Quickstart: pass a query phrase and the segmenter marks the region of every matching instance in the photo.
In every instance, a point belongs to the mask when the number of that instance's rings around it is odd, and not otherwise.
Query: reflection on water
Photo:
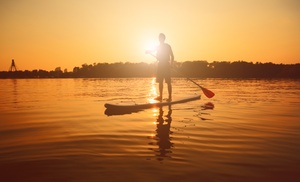
[[[146,84],[149,85],[151,85],[150,86],[149,90],[145,90],[149,93],[146,94],[146,101],[142,103],[135,103],[137,102],[132,99],[132,101],[128,101],[130,97],[129,98],[125,97],[120,101],[118,99],[118,103],[112,103],[115,104],[121,104],[126,105],[133,106],[137,104],[154,103],[158,102],[154,99],[157,97],[157,94],[155,82],[155,78],[152,78],[150,84]],[[105,109],[104,114],[108,116],[121,115],[123,115],[135,113],[142,111],[144,109],[139,108],[129,107],[125,107],[121,108],[115,108],[111,109],[109,108]],[[140,85],[140,87],[145,88],[144,87],[144,85]],[[140,89],[142,88],[138,88]],[[136,97],[135,99],[137,99]],[[125,101],[122,101],[123,100]]]
[[[147,95],[147,99],[148,103],[154,103],[158,101],[154,99],[158,96],[156,86],[156,79],[154,78],[152,78],[151,83],[151,85],[149,93]]]
[[[156,159],[160,161],[161,161],[167,158],[171,158],[173,143],[170,141],[172,140],[170,135],[172,135],[171,127],[172,117],[172,111],[171,106],[168,106],[168,111],[166,115],[164,115],[164,111],[163,107],[159,107],[159,113],[156,120],[155,125],[156,123],[156,133],[154,137],[149,137],[153,140],[155,140],[154,142],[150,142],[149,145],[151,145],[151,146],[150,150],[154,151]]]
[[[202,110],[211,110],[209,109],[213,110],[214,108],[214,104],[212,102],[208,102],[201,106],[202,108]]]
[[[13,103],[16,103],[14,104],[18,103],[18,97],[17,99],[18,96],[17,89],[18,91],[17,86],[17,79],[12,79],[13,85],[13,95],[14,99],[13,97]]]
[[[131,114],[136,113],[142,111],[142,109],[137,109],[127,108],[123,108],[121,109],[105,109],[104,114],[108,116],[121,115]]]
[[[156,84],[152,78],[136,78],[126,79],[119,78],[115,79],[34,79],[0,80],[0,181],[125,181],[194,181],[295,181],[299,178],[300,148],[299,144],[300,136],[299,110],[300,106],[300,80],[261,80],[193,79],[198,83],[213,91],[217,94],[214,98],[208,99],[204,96],[199,100],[153,109],[148,109],[124,115],[116,115],[112,117],[105,115],[104,104],[108,102],[120,102],[132,104],[149,102],[151,98],[156,97]],[[187,97],[202,92],[199,88],[184,79],[175,78],[172,83],[174,99]]]
[[[213,110],[214,108],[214,104],[212,102],[208,102],[206,103],[202,105],[201,104],[201,109],[196,116],[202,120],[213,120],[207,117],[209,114],[202,111],[209,110]]]

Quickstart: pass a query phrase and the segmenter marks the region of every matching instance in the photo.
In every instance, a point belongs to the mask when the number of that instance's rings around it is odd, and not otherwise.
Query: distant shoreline
[[[179,75],[175,72],[173,73],[173,77],[182,77],[205,78],[300,78],[300,63],[294,64],[275,64],[270,62],[268,63],[238,61],[234,62],[225,62],[227,61],[209,63],[206,61],[188,61],[184,62],[174,62],[174,68],[183,75]],[[128,78],[151,77],[155,76],[156,70],[156,64],[138,63],[126,63],[120,62],[118,63],[104,63],[84,64],[80,67],[74,67],[71,72],[66,71],[62,71],[60,67],[58,67],[52,71],[39,70],[11,71],[0,71],[0,79],[13,78]]]

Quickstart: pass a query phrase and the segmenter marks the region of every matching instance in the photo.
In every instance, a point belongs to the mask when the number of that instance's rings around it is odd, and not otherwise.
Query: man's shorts
[[[167,64],[162,65],[158,64],[156,79],[156,82],[159,83],[163,83],[163,80],[165,80],[165,83],[171,83],[171,71],[170,66],[171,65]]]

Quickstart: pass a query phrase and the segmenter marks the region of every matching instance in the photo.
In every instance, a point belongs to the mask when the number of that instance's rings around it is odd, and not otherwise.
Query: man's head
[[[164,42],[166,38],[166,36],[162,33],[160,33],[159,36],[159,41],[160,43],[164,43]]]

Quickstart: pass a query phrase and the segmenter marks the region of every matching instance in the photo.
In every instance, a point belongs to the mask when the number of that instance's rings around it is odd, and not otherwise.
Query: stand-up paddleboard
[[[150,108],[166,106],[187,102],[200,99],[201,97],[200,95],[196,95],[194,96],[182,99],[171,101],[166,101],[150,103],[138,104],[116,104],[106,103],[104,106],[109,110],[124,110],[124,112],[127,110],[135,110],[137,111]]]

